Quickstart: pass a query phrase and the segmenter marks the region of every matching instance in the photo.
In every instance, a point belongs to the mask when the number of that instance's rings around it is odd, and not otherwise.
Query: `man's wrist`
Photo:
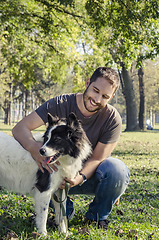
[[[87,179],[85,175],[83,173],[79,172],[79,175],[81,175],[83,180],[79,185],[81,186],[83,184],[87,181]]]
[[[39,151],[42,145],[42,143],[40,142],[38,142],[34,139],[29,139],[28,144],[26,147],[26,150],[30,152],[30,154],[33,150],[33,152],[37,150],[38,151]],[[40,156],[40,153],[39,154]]]

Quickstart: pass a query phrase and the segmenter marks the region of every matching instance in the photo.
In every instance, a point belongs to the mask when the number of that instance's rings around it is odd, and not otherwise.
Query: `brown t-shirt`
[[[80,120],[88,138],[92,144],[93,149],[94,149],[97,143],[100,142],[106,144],[117,142],[119,138],[121,133],[121,129],[122,125],[121,118],[117,110],[112,106],[108,104],[107,105],[107,106],[94,114],[90,117],[84,117],[80,111],[77,105],[76,100],[76,94],[69,94],[65,95],[61,95],[51,99],[47,101],[39,107],[36,110],[36,112],[46,124],[47,120],[47,113],[49,112],[51,115],[60,117],[61,118],[67,118],[69,114],[69,113],[74,112],[79,120]]]

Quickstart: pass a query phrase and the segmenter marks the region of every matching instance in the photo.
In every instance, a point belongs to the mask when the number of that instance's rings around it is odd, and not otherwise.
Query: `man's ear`
[[[85,87],[87,88],[89,86],[90,82],[90,78],[88,78],[85,83]]]
[[[112,100],[112,99],[115,95],[115,93],[114,93],[109,100],[109,101]]]

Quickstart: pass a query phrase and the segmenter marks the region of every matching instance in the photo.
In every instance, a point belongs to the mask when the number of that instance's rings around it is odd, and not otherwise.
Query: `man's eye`
[[[93,90],[97,93],[99,93],[99,91],[98,90],[94,88]]]
[[[103,97],[104,99],[108,99],[104,94]]]

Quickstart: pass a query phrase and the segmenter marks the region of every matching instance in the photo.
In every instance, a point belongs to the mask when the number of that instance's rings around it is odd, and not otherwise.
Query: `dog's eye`
[[[60,143],[62,139],[60,138],[62,137],[55,137],[54,140],[55,142]]]

